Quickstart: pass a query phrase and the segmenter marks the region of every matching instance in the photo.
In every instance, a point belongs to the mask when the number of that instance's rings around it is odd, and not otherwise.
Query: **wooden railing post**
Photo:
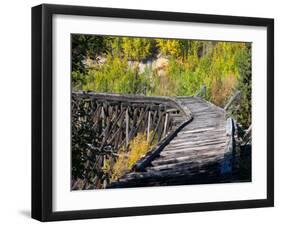
[[[194,96],[200,96],[200,93],[203,98],[206,98],[206,85],[202,85],[200,89],[198,90]]]
[[[165,116],[164,128],[163,133],[164,137],[166,135],[167,125],[168,121],[168,117],[169,113],[166,113]]]
[[[251,139],[252,129],[252,125],[250,125],[248,129],[246,131],[242,139],[242,145],[246,145]]]
[[[147,132],[147,141],[149,141],[150,127],[151,115],[151,111],[149,111],[148,114],[148,119]]]
[[[126,148],[128,146],[129,142],[129,117],[128,112],[128,108],[127,106],[126,113],[126,120],[125,118],[126,122]]]
[[[225,105],[224,109],[225,111],[228,110],[228,109],[236,99],[240,97],[241,92],[240,91],[236,91],[236,93],[231,97],[226,105]]]
[[[102,130],[104,127],[104,121],[105,117],[104,108],[102,104],[101,111],[102,125]]]

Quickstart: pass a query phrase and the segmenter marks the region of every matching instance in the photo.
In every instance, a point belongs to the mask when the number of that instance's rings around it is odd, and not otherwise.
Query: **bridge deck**
[[[117,181],[111,184],[110,187],[133,187],[144,186],[167,185],[193,184],[200,183],[214,183],[227,181],[227,177],[222,174],[229,143],[229,138],[227,132],[227,123],[226,114],[224,110],[198,97],[178,97],[177,102],[184,108],[191,111],[193,119],[179,131],[175,137],[157,154],[141,172],[136,171],[132,171],[126,174]]]

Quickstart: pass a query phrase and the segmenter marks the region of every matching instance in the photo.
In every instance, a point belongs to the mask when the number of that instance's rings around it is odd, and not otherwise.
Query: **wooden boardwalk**
[[[139,133],[153,134],[151,142],[156,143],[148,153],[136,162],[133,167],[116,181],[112,182],[108,181],[104,187],[109,188],[154,186],[167,185],[179,185],[247,181],[251,180],[251,133],[251,127],[245,131],[226,113],[227,109],[236,97],[239,96],[239,91],[232,97],[224,109],[216,106],[200,97],[149,97],[145,96],[101,93],[80,92],[72,94],[72,121],[73,127],[72,134],[74,145],[81,144],[83,146],[81,150],[92,153],[90,161],[98,170],[104,165],[105,157],[114,163],[114,156],[118,156],[118,150],[129,145],[130,141]],[[83,139],[81,143],[81,134],[85,135]],[[88,142],[85,150],[85,138]],[[245,165],[248,170],[244,171]]]
[[[129,187],[167,185],[175,185],[205,183],[214,183],[231,181],[235,181],[235,153],[234,149],[235,145],[234,132],[235,126],[231,118],[227,118],[225,110],[214,105],[198,97],[177,97],[176,100],[186,112],[190,111],[192,115],[192,119],[190,120],[176,132],[175,136],[160,149],[153,150],[146,156],[138,161],[133,170],[127,173],[117,181],[108,186],[112,188],[119,187]]]

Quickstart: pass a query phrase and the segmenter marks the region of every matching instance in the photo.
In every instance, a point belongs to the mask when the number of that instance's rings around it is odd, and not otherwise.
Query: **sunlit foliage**
[[[133,165],[151,149],[153,145],[151,145],[151,137],[152,133],[153,132],[151,132],[148,140],[147,137],[146,133],[138,133],[136,137],[131,140],[128,149],[123,148],[118,151],[119,155],[112,169],[111,180],[113,181],[119,178],[132,168]]]
[[[247,43],[212,41],[180,40],[172,39],[162,39],[123,37],[99,36],[73,35],[72,40],[72,89],[77,90],[118,93],[137,94],[151,96],[188,96],[193,95],[199,90],[202,85],[206,85],[206,99],[220,106],[224,106],[236,89],[242,91],[240,109],[232,112],[242,125],[247,126],[251,125],[251,45]],[[92,64],[87,63],[90,58],[92,60]]]
[[[122,50],[123,52],[125,57],[130,60],[134,60],[139,61],[146,58],[146,57],[150,56],[151,52],[152,45],[152,41],[151,39],[143,38],[135,38],[125,37],[123,38],[122,39]]]
[[[156,44],[159,49],[159,51],[162,55],[169,56],[183,60],[187,58],[188,57],[189,45],[189,41],[185,40],[166,39],[156,39]]]

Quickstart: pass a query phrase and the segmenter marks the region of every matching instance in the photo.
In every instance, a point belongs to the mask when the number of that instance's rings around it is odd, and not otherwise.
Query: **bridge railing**
[[[149,97],[145,96],[114,94],[86,92],[72,92],[72,153],[74,157],[72,161],[75,161],[75,158],[82,158],[86,174],[92,174],[94,169],[94,174],[103,173],[98,170],[104,167],[105,160],[114,161],[115,156],[118,156],[118,151],[121,148],[127,148],[131,140],[140,133],[146,134],[147,140],[160,150],[163,145],[174,131],[186,120],[191,118],[191,114],[186,108],[182,108],[180,104],[174,99],[167,97]],[[80,164],[78,160],[76,162]]]
[[[96,148],[116,150],[123,146],[128,146],[130,140],[135,137],[138,133],[146,133],[148,138],[152,143],[156,138],[158,143],[172,128],[178,125],[187,114],[175,100],[165,97],[149,97],[129,95],[108,94],[94,93],[72,93],[72,115],[73,123],[81,126],[82,123],[89,123],[90,130],[95,131],[96,139],[92,144],[96,144]]]

